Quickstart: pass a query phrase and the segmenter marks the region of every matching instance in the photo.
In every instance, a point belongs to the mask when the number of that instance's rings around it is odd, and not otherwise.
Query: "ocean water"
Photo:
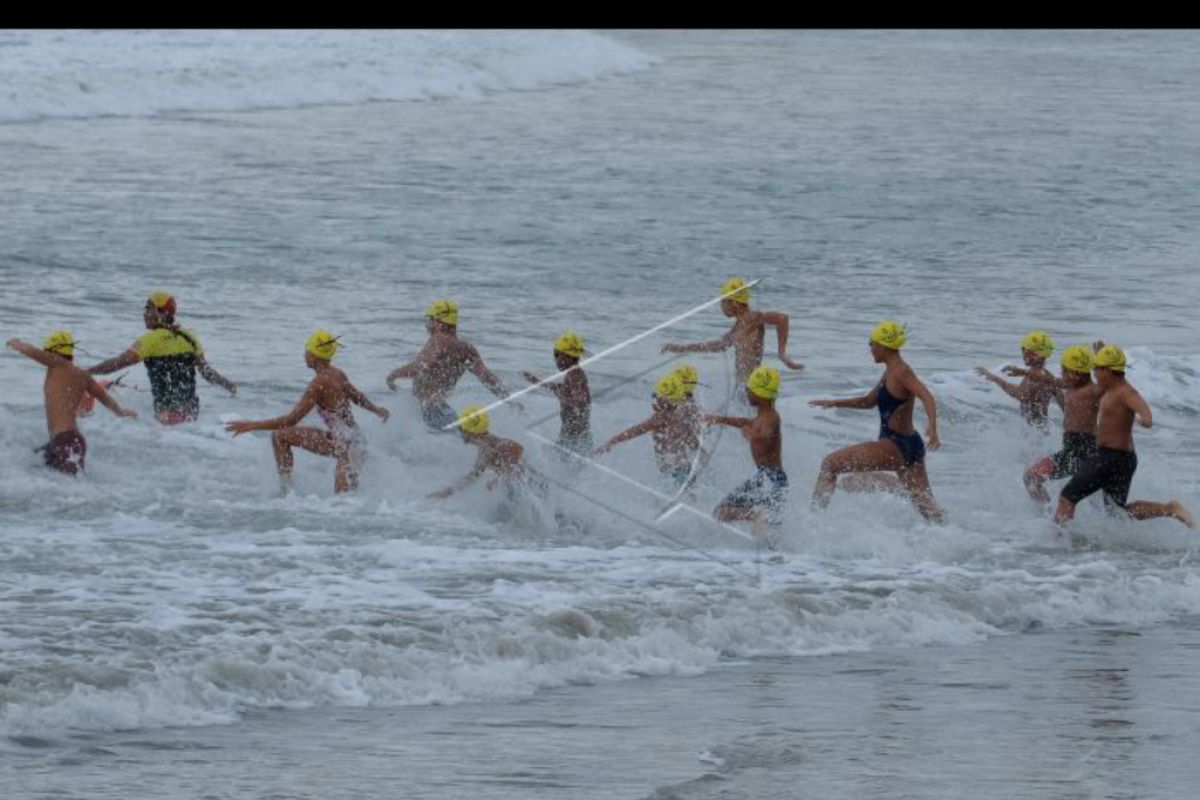
[[[659,797],[1188,797],[1200,731],[1194,672],[1200,592],[1195,535],[1174,522],[1122,523],[1083,503],[1073,544],[1028,503],[1019,475],[1058,438],[1025,430],[1011,401],[971,371],[1015,362],[1023,333],[1045,327],[1062,347],[1102,337],[1127,347],[1132,381],[1155,409],[1155,429],[1136,433],[1141,463],[1131,495],[1200,506],[1197,418],[1200,184],[1197,34],[1190,32],[5,32],[0,35],[0,280],[4,335],[32,340],[70,326],[90,363],[123,351],[138,333],[146,294],[165,287],[239,395],[201,385],[202,420],[173,430],[155,425],[142,367],[118,397],[143,419],[87,418],[88,475],[75,481],[47,473],[31,450],[45,440],[38,366],[9,352],[0,362],[0,796],[20,798]],[[470,469],[474,450],[424,430],[407,389],[391,395],[383,378],[421,346],[425,304],[446,296],[461,304],[460,331],[514,389],[523,370],[550,373],[553,338],[574,327],[596,353],[709,300],[729,275],[764,279],[753,303],[791,314],[790,354],[809,368],[784,375],[784,464],[792,480],[780,562],[691,511],[654,521],[665,507],[648,440],[620,446],[602,464],[645,489],[595,468],[565,469],[537,440],[558,433],[553,399],[533,393],[492,419],[565,487],[512,507],[480,485],[444,503],[422,498]],[[877,377],[865,336],[885,316],[909,324],[907,355],[938,398],[944,447],[927,464],[949,524],[930,527],[900,498],[839,495],[822,515],[807,508],[820,460],[831,449],[875,436],[874,413],[816,411],[807,400],[862,392]],[[303,340],[318,326],[344,336],[338,363],[393,419],[358,415],[372,448],[359,493],[335,498],[329,461],[298,455],[295,494],[281,497],[265,436],[226,437],[221,421],[282,414],[304,390]],[[596,441],[644,417],[665,341],[717,338],[728,322],[711,307],[592,366]],[[692,505],[705,512],[754,469],[740,436],[716,435]],[[697,355],[703,406],[720,408],[735,389],[725,355]],[[470,375],[452,397],[456,408],[491,397]]]

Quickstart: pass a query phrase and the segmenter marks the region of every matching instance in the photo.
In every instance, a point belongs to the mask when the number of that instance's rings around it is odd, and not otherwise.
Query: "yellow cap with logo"
[[[780,372],[770,367],[761,364],[753,370],[747,378],[746,385],[749,391],[762,399],[773,400],[778,397],[780,390]]]
[[[329,362],[334,356],[339,348],[338,339],[326,330],[318,330],[309,337],[306,343],[306,351],[315,357]]]
[[[1127,364],[1125,355],[1121,348],[1115,345],[1109,344],[1100,349],[1093,358],[1093,366],[1099,368],[1106,368],[1119,373],[1125,372]]]
[[[71,332],[65,329],[56,331],[47,336],[43,344],[43,349],[69,358],[73,357],[73,353],[75,341]]]
[[[672,372],[665,375],[659,379],[655,386],[654,391],[655,396],[666,400],[670,402],[675,403],[682,401],[686,396],[686,390],[684,384],[680,378],[676,373]]]
[[[585,351],[585,344],[583,339],[580,335],[573,331],[566,331],[555,341],[554,348],[555,351],[576,358],[581,358]]]
[[[683,385],[687,395],[693,394],[700,381],[698,371],[692,364],[684,364],[677,368],[673,373],[679,378]]]
[[[720,296],[737,303],[748,305],[750,301],[750,289],[745,287],[745,282],[740,278],[731,278],[721,285]]]
[[[456,302],[451,300],[438,300],[431,303],[426,310],[426,315],[438,321],[448,325],[456,326],[458,319],[458,307]]]
[[[1052,339],[1049,334],[1044,331],[1036,330],[1028,333],[1021,341],[1021,349],[1029,351],[1042,358],[1048,358],[1052,353],[1054,349],[1054,344]]]
[[[458,422],[461,430],[471,434],[484,434],[488,432],[490,424],[489,415],[478,406],[473,404],[464,408],[459,417]]]
[[[898,350],[906,343],[906,328],[894,320],[887,320],[879,323],[873,330],[870,336],[870,341],[892,350]]]
[[[1090,373],[1092,366],[1092,356],[1091,352],[1087,347],[1080,345],[1074,345],[1065,349],[1061,357],[1061,364],[1063,368],[1074,372],[1086,374]]]

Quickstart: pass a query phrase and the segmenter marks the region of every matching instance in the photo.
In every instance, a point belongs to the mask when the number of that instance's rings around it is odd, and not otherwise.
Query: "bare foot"
[[[1178,500],[1173,500],[1169,505],[1173,516],[1188,527],[1192,529],[1196,529],[1195,519],[1191,512]]]

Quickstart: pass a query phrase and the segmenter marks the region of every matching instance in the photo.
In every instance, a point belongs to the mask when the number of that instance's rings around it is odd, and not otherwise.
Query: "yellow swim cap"
[[[75,345],[75,341],[70,331],[64,329],[52,333],[44,339],[43,349],[69,358],[73,357],[73,350]]]
[[[898,350],[906,343],[906,328],[895,321],[887,320],[878,324],[871,333],[870,340],[875,343],[892,350]]]
[[[1054,349],[1054,344],[1052,339],[1049,334],[1044,331],[1038,330],[1029,332],[1022,340],[1021,348],[1032,352],[1043,359],[1049,357],[1052,353]]]
[[[306,343],[306,351],[317,358],[327,361],[331,360],[337,352],[339,345],[336,337],[326,330],[318,330],[309,337]]]
[[[489,415],[485,412],[477,405],[469,405],[462,410],[458,420],[460,429],[471,434],[484,434],[488,432],[490,423]]]
[[[729,295],[723,298],[741,304],[748,305],[750,301],[750,288],[744,288],[745,282],[739,278],[731,278],[722,285],[719,294],[722,296]]]
[[[575,358],[581,358],[585,351],[585,346],[583,338],[578,334],[573,331],[566,331],[555,341],[554,350]]]
[[[430,304],[425,311],[426,315],[433,318],[438,321],[449,325],[456,326],[458,319],[458,307],[456,302],[451,300],[438,300]]]
[[[763,399],[772,400],[777,399],[780,389],[780,372],[770,367],[761,364],[753,370],[747,378],[746,385],[750,392]]]
[[[683,385],[687,395],[691,395],[699,384],[699,374],[697,369],[691,364],[684,364],[677,368],[673,374],[679,378]]]
[[[680,378],[676,373],[672,372],[664,376],[656,383],[654,391],[655,396],[676,404],[686,398],[686,390],[684,384]]]
[[[149,303],[154,306],[157,310],[162,311],[172,316],[176,313],[177,307],[175,299],[170,293],[160,290],[152,293],[149,298]]]
[[[1126,357],[1123,351],[1116,345],[1109,344],[1100,349],[1093,358],[1092,362],[1094,367],[1100,367],[1107,368],[1115,372],[1123,373],[1126,369]]]
[[[1092,355],[1089,348],[1079,345],[1075,345],[1067,348],[1063,353],[1061,359],[1061,364],[1063,368],[1074,372],[1086,374],[1090,373],[1092,366]]]

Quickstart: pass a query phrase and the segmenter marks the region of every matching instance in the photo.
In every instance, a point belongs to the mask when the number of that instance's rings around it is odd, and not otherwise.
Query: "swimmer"
[[[791,370],[803,370],[805,365],[793,361],[786,355],[790,323],[788,315],[775,311],[754,310],[750,308],[750,290],[740,278],[731,278],[721,287],[720,295],[724,296],[720,304],[723,314],[735,320],[732,328],[721,338],[713,341],[694,343],[670,343],[662,347],[663,353],[712,352],[721,352],[733,346],[735,353],[735,371],[737,384],[744,384],[752,370],[762,362],[766,327],[770,325],[776,327],[779,359]]]
[[[885,371],[878,385],[862,397],[842,400],[813,400],[810,405],[821,408],[878,409],[881,423],[879,438],[875,441],[849,446],[826,456],[822,463],[812,502],[815,509],[825,509],[837,488],[839,475],[850,473],[895,472],[897,481],[881,480],[880,486],[899,488],[909,496],[918,511],[929,521],[942,522],[944,515],[933,496],[925,466],[926,443],[915,430],[912,421],[914,398],[920,399],[926,411],[928,446],[931,450],[940,447],[937,425],[937,409],[934,397],[899,353],[906,340],[906,330],[896,321],[883,321],[872,331],[868,345],[874,361],[885,365]]]
[[[1044,366],[1054,349],[1053,339],[1044,331],[1032,331],[1025,336],[1020,345],[1025,367],[1005,366],[1002,371],[1011,376],[1022,378],[1021,382],[1015,385],[994,374],[981,365],[976,368],[976,372],[999,387],[1007,394],[1018,401],[1023,418],[1031,425],[1041,427],[1046,425],[1049,405],[1059,387],[1057,380]]]
[[[544,383],[535,373],[525,372],[524,377],[533,384],[540,384],[558,398],[560,405],[560,430],[558,446],[567,451],[583,456],[590,456],[593,446],[590,424],[591,398],[587,376],[578,365],[585,352],[585,344],[583,338],[573,331],[566,331],[556,340],[553,350],[555,364],[560,372],[566,372],[561,383]]]
[[[50,441],[39,450],[44,453],[45,465],[65,474],[76,475],[84,469],[87,445],[77,425],[77,410],[83,397],[89,393],[116,415],[122,417],[137,417],[136,412],[122,408],[93,377],[73,364],[74,349],[77,343],[70,331],[60,330],[49,335],[41,348],[15,338],[8,340],[7,347],[47,367],[43,390],[46,420]]]
[[[225,428],[235,436],[255,430],[270,430],[278,474],[285,491],[291,488],[294,459],[292,448],[297,447],[319,455],[336,459],[334,487],[336,493],[352,491],[358,487],[360,469],[365,456],[365,439],[353,416],[351,404],[357,405],[375,414],[385,423],[389,417],[389,412],[373,403],[352,384],[344,372],[330,364],[339,347],[338,338],[324,330],[317,330],[306,342],[304,355],[305,365],[316,373],[294,408],[284,416],[258,421],[240,421],[228,423]],[[326,425],[326,429],[298,425],[315,408]]]
[[[749,520],[756,535],[767,525],[780,525],[789,480],[782,466],[782,442],[781,419],[774,405],[780,390],[780,376],[778,371],[761,365],[752,371],[746,382],[747,402],[758,411],[754,417],[749,418],[706,414],[703,420],[708,424],[721,424],[738,428],[747,441],[757,469],[756,474],[721,501],[712,514],[718,521]],[[768,544],[774,549],[775,543],[768,538]]]
[[[469,370],[498,398],[504,399],[509,393],[500,379],[487,368],[475,347],[459,337],[457,325],[459,316],[457,303],[450,300],[437,300],[426,308],[426,323],[429,339],[413,361],[392,371],[386,378],[388,388],[397,392],[396,381],[402,378],[411,378],[413,382],[413,393],[421,408],[423,420],[431,431],[443,432],[457,421],[457,416],[446,399],[464,373]],[[520,409],[520,404],[514,401],[513,405]]]
[[[1078,503],[1098,491],[1103,491],[1105,504],[1110,513],[1123,513],[1136,521],[1170,516],[1190,528],[1195,528],[1194,515],[1178,500],[1163,502],[1126,500],[1138,463],[1132,431],[1135,420],[1141,427],[1149,429],[1153,423],[1152,411],[1140,394],[1126,379],[1127,358],[1119,347],[1109,344],[1101,348],[1092,359],[1096,381],[1102,390],[1096,432],[1097,453],[1080,466],[1060,494],[1054,521],[1060,526],[1072,520]]]
[[[199,407],[195,376],[197,372],[207,381],[221,386],[235,396],[238,388],[208,364],[201,343],[194,332],[179,325],[175,319],[177,300],[167,292],[155,291],[145,303],[143,319],[147,332],[139,337],[127,351],[90,368],[88,372],[94,375],[106,375],[140,362],[145,363],[153,398],[156,419],[162,424],[171,425],[198,419]]]

